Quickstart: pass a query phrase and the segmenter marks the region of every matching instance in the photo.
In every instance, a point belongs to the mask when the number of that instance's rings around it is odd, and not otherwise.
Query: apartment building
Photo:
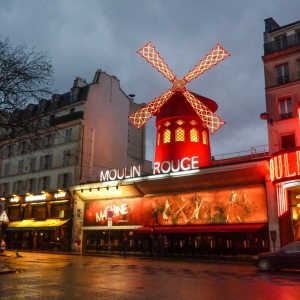
[[[115,76],[111,76],[98,69],[90,85],[81,78],[77,77],[69,92],[53,95],[51,100],[42,100],[37,104],[30,104],[23,110],[17,112],[15,118],[37,119],[36,126],[34,134],[25,134],[16,141],[7,140],[1,144],[0,185],[0,194],[5,201],[10,223],[6,229],[8,247],[21,248],[69,249],[73,243],[75,226],[74,215],[80,216],[80,210],[68,190],[70,186],[99,180],[100,171],[127,167],[133,162],[141,164],[143,172],[151,171],[151,162],[145,160],[145,129],[138,131],[129,124],[128,119],[129,113],[141,107],[120,89],[120,82]]]
[[[268,124],[268,129],[269,149],[271,157],[269,166],[271,182],[276,186],[277,195],[273,196],[277,199],[280,233],[277,237],[281,239],[281,245],[300,238],[300,173],[299,169],[300,139],[299,121],[300,83],[300,21],[282,26],[278,25],[272,17],[265,20],[264,45],[264,55],[262,58],[264,66],[265,86],[266,112],[261,115],[261,118],[266,119]],[[277,221],[273,219],[274,227]]]

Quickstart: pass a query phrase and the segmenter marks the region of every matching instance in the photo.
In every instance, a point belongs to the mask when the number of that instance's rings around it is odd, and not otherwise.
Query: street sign
[[[112,226],[112,218],[108,218],[108,223],[107,223],[109,230]]]
[[[8,216],[5,210],[1,213],[0,217],[0,221],[5,222],[3,223],[8,223],[9,221]]]

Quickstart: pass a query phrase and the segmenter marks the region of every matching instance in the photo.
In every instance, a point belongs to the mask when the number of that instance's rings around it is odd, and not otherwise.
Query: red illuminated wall
[[[107,212],[114,209],[113,226],[132,225],[141,225],[145,226],[162,225],[189,225],[212,224],[251,223],[267,223],[267,214],[266,195],[264,187],[258,186],[248,188],[230,189],[213,191],[160,196],[130,199],[106,200],[93,201],[85,204],[84,220],[83,226],[107,226]],[[125,214],[121,213],[122,208],[126,210]]]

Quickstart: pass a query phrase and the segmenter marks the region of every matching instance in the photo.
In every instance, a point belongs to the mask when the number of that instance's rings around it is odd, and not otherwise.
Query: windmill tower
[[[159,54],[150,41],[137,52],[167,78],[171,81],[172,87],[161,95],[133,114],[129,118],[134,125],[139,129],[154,115],[156,116],[156,145],[154,162],[174,161],[181,160],[186,157],[199,156],[199,166],[205,166],[211,163],[211,157],[209,137],[209,132],[212,134],[222,127],[225,123],[221,118],[214,114],[218,107],[214,101],[191,92],[186,89],[185,85],[230,55],[219,44],[208,54],[182,79],[178,79]]]

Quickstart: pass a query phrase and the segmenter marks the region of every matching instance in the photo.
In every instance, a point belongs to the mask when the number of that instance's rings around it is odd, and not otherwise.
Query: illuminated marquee
[[[28,202],[37,201],[41,201],[46,200],[46,194],[42,194],[40,195],[32,195],[26,196],[25,201]]]
[[[126,215],[128,211],[127,210],[127,203],[124,203],[120,205],[111,205],[107,206],[104,210],[99,212],[98,214],[97,211],[95,215],[96,221],[97,222],[99,222],[103,220],[107,219],[107,214],[110,210],[111,211],[113,212],[113,216]]]
[[[163,173],[164,174],[172,172],[185,171],[194,169],[199,168],[199,157],[197,156],[193,156],[195,157],[189,158],[186,157],[181,160],[173,161],[165,161],[162,163],[156,162],[154,163],[153,174],[159,174]]]
[[[58,199],[56,198],[62,198],[66,197],[66,192],[58,192],[60,193],[55,193],[54,198]]]
[[[10,202],[13,203],[18,202],[21,200],[17,197],[12,197],[14,198],[10,198]]]
[[[101,171],[100,174],[100,181],[119,180],[135,177],[137,177],[141,176],[141,168],[139,165],[138,167],[134,166],[129,168],[115,169],[105,171]]]
[[[270,176],[272,182],[277,181],[275,182],[283,181],[287,179],[295,178],[300,176],[300,151],[293,151],[295,152],[291,152],[280,154],[275,156],[270,159]]]

